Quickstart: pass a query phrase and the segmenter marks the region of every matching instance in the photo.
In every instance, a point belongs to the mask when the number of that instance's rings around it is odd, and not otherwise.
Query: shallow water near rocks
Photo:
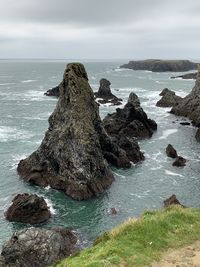
[[[33,187],[23,182],[16,173],[16,168],[19,160],[32,153],[39,145],[48,126],[48,118],[56,105],[57,99],[43,95],[46,90],[58,84],[61,80],[67,61],[0,61],[0,170],[0,246],[8,239],[14,231],[27,226],[25,225],[7,222],[4,217],[4,213],[15,194],[24,192],[35,193],[44,197],[51,207],[52,217],[49,222],[38,227],[64,226],[72,228],[80,234],[81,240],[83,246],[89,245],[97,235],[115,226],[129,217],[137,216],[147,209],[156,209],[162,207],[162,203],[165,198],[175,193],[180,201],[186,206],[199,207],[200,191],[200,158],[199,154],[200,146],[194,138],[196,130],[194,127],[180,125],[181,118],[168,113],[169,109],[156,107],[155,104],[160,98],[159,94],[163,88],[167,87],[175,91],[182,96],[186,95],[192,88],[194,84],[193,80],[170,79],[171,76],[179,75],[179,73],[154,73],[146,71],[134,71],[117,68],[124,62],[84,62],[89,77],[89,81],[93,90],[97,91],[101,77],[110,80],[113,93],[126,102],[131,91],[135,92],[140,98],[142,106],[150,118],[154,119],[158,124],[158,130],[151,139],[143,140],[139,142],[142,149],[145,153],[146,160],[142,163],[134,166],[127,170],[113,168],[116,179],[111,188],[97,198],[79,202],[71,199],[60,192],[47,188]],[[188,160],[185,168],[177,168],[172,166],[172,160],[166,156],[165,149],[168,143],[174,145],[180,155]],[[100,107],[102,119],[108,113],[114,112],[115,108],[104,105]],[[118,211],[117,215],[113,215],[109,212],[112,207]]]

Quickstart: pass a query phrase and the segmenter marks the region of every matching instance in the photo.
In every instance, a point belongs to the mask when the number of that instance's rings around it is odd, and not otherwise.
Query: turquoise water
[[[4,219],[4,213],[15,194],[24,192],[35,193],[45,197],[51,207],[52,217],[49,222],[39,227],[64,226],[72,228],[78,232],[84,246],[89,244],[99,234],[113,227],[131,216],[137,216],[147,209],[153,209],[160,208],[164,199],[175,192],[180,201],[188,206],[199,207],[200,192],[199,161],[200,144],[196,142],[194,137],[196,129],[191,126],[181,126],[174,115],[168,113],[169,109],[158,108],[154,105],[159,98],[160,91],[165,87],[172,89],[181,95],[186,95],[194,85],[194,81],[188,80],[170,80],[169,77],[175,75],[174,73],[154,73],[142,71],[123,70],[118,68],[123,62],[84,62],[93,89],[97,91],[99,80],[104,77],[110,80],[112,84],[113,93],[126,101],[130,92],[135,92],[140,98],[142,106],[149,116],[158,122],[158,130],[151,139],[140,141],[141,149],[145,152],[146,160],[128,170],[122,170],[113,169],[116,179],[111,188],[99,197],[86,201],[74,201],[60,192],[47,188],[33,187],[23,182],[16,173],[16,168],[18,161],[33,152],[39,145],[48,126],[47,121],[56,104],[57,100],[43,95],[46,90],[58,84],[61,80],[67,61],[15,61],[0,61],[0,175],[0,246],[17,229],[28,226],[9,222]],[[172,160],[166,157],[165,150],[168,143],[173,144],[180,154],[188,159],[187,166],[183,169],[172,167]],[[116,107],[109,107],[105,105],[100,108],[102,118],[108,113],[114,111]],[[114,206],[118,211],[118,215],[110,215],[109,210]]]

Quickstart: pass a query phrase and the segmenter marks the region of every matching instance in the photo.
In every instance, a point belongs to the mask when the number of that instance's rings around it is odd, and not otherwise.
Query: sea
[[[38,148],[48,127],[48,118],[56,106],[57,98],[44,96],[44,92],[60,83],[66,66],[72,60],[0,60],[0,247],[17,230],[31,226],[6,221],[4,214],[16,194],[23,193],[35,193],[45,198],[51,210],[51,219],[46,223],[35,227],[65,227],[75,230],[79,238],[80,246],[85,247],[90,245],[97,236],[107,231],[131,217],[137,217],[147,210],[155,210],[163,207],[163,200],[175,193],[181,203],[189,207],[200,207],[200,144],[196,142],[195,137],[196,128],[190,125],[185,127],[179,123],[186,118],[177,117],[169,113],[170,109],[156,107],[156,103],[160,98],[159,93],[166,87],[174,91],[182,97],[189,93],[194,85],[194,80],[170,79],[170,77],[182,73],[153,73],[149,71],[136,71],[125,69],[120,69],[119,66],[128,61],[122,60],[114,61],[110,60],[100,61],[82,60],[89,76],[89,82],[93,90],[97,91],[99,87],[99,80],[106,77],[111,83],[111,88],[113,93],[124,101],[121,107],[125,104],[130,93],[134,92],[139,96],[142,107],[149,117],[157,122],[159,128],[150,139],[140,140],[139,144],[145,156],[145,162],[134,165],[129,169],[117,169],[112,167],[116,180],[109,189],[99,196],[85,201],[75,201],[61,192],[54,190],[49,187],[43,188],[30,185],[19,178],[16,169],[19,161],[29,155]],[[166,146],[170,143],[175,147],[180,155],[188,159],[185,168],[172,167],[173,160],[167,157],[165,152]],[[100,105],[100,113],[102,118],[115,111],[116,106]],[[115,208],[118,213],[114,215],[110,212],[111,208]]]

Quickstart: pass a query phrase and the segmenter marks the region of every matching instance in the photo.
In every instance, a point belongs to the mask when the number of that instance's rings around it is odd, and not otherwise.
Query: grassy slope
[[[176,248],[194,241],[200,239],[200,209],[184,209],[177,206],[174,206],[165,210],[153,212],[145,212],[138,220],[130,219],[116,228],[100,237],[96,240],[94,246],[85,250],[74,256],[66,259],[54,266],[58,267],[85,267],[130,266],[141,266],[150,264],[154,260],[158,260],[162,254],[168,248]]]

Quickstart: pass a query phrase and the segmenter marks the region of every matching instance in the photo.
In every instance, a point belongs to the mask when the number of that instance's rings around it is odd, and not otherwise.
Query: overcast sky
[[[200,44],[200,0],[127,0],[14,0],[0,0],[0,58],[55,58],[72,59],[94,58],[98,59],[113,58],[125,58],[129,59],[140,58],[199,58]]]

